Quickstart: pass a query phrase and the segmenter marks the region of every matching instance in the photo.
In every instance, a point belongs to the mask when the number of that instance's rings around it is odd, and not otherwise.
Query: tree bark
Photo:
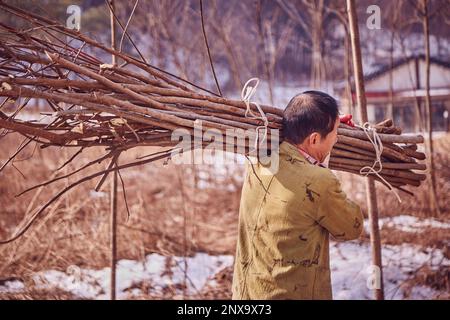
[[[110,297],[111,300],[116,300],[116,271],[117,249],[117,169],[113,173],[111,183],[111,194],[110,203],[111,207],[110,218],[110,231],[111,253],[111,262]],[[115,8],[114,0],[108,0],[110,5],[110,17],[111,39],[111,49],[116,50],[116,41],[115,37],[116,33],[116,27],[114,14]],[[116,60],[116,56],[112,53],[112,64],[115,66],[117,62]],[[117,167],[117,163],[113,163],[113,167]]]
[[[427,143],[429,156],[428,161],[430,184],[430,209],[434,215],[440,215],[440,211],[436,189],[436,181],[434,164],[432,128],[432,108],[430,92],[430,36],[429,23],[428,4],[428,0],[422,0],[423,28],[425,44],[425,57],[426,71],[425,92],[426,90],[425,102],[426,126],[428,135],[428,139]]]
[[[376,267],[376,279],[378,280],[375,287],[375,299],[380,300],[384,300],[384,292],[380,236],[378,222],[378,214],[377,199],[374,178],[369,176],[366,178],[366,192],[368,207],[368,211],[370,227],[370,239],[372,251],[372,259],[373,263]],[[349,21],[351,41],[353,58],[354,74],[357,100],[360,117],[361,122],[367,122],[368,120],[362,64],[361,51],[359,36],[358,22],[355,1],[353,0],[347,0],[347,9],[349,17]]]

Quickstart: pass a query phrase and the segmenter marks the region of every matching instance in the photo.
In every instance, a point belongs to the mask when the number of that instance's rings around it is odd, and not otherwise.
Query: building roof
[[[417,59],[420,60],[425,60],[425,55],[423,54],[419,54],[421,55],[416,55],[408,57],[395,60],[392,66],[392,69],[390,64],[386,64],[382,65],[374,71],[369,73],[364,76],[365,80],[368,81],[372,80],[383,74],[404,64],[407,64],[409,61]],[[442,67],[450,69],[450,63],[449,61],[445,61],[435,57],[430,57],[430,63],[433,64],[438,65]]]

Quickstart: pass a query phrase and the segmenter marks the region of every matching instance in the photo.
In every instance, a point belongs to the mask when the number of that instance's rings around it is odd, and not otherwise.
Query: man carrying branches
[[[350,115],[339,119],[337,102],[330,95],[316,91],[308,91],[294,97],[283,112],[283,131],[284,139],[279,148],[279,169],[275,174],[263,175],[263,164],[248,165],[241,196],[238,240],[232,289],[234,299],[332,299],[329,259],[329,234],[338,240],[351,240],[359,237],[363,228],[363,217],[359,206],[348,199],[342,190],[339,181],[327,167],[326,160],[337,140],[337,131],[340,121],[352,125]]]

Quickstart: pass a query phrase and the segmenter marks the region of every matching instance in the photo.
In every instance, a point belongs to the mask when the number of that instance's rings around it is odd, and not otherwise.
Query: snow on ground
[[[372,294],[367,284],[371,274],[370,263],[371,259],[370,248],[368,244],[359,244],[355,242],[340,243],[332,242],[330,247],[333,293],[334,299],[371,299]],[[117,295],[119,299],[131,298],[142,293],[138,283],[145,280],[151,284],[150,294],[160,292],[169,285],[183,284],[184,280],[184,258],[175,256],[171,264],[167,257],[156,254],[150,254],[145,261],[120,260],[117,269]],[[386,299],[405,299],[403,287],[406,280],[413,275],[414,271],[426,265],[433,269],[440,267],[450,267],[450,260],[446,259],[440,250],[424,249],[417,246],[404,244],[400,246],[387,245],[383,247],[383,256],[385,292]],[[91,299],[108,299],[110,270],[106,268],[98,270],[82,269],[72,265],[64,272],[53,270],[42,271],[34,275],[34,280],[37,288],[47,288],[56,287],[69,292],[80,297]],[[199,253],[192,257],[187,258],[187,281],[188,293],[194,294],[201,290],[214,274],[225,267],[233,265],[233,255],[212,256],[204,253]],[[415,286],[408,298],[417,299],[431,299],[440,293],[428,287]],[[0,292],[19,292],[25,289],[24,284],[17,280],[7,282],[0,288]],[[176,293],[182,294],[181,287]],[[170,267],[165,266],[169,261]]]
[[[400,215],[393,217],[380,219],[379,223],[381,228],[385,226],[390,227],[406,232],[421,232],[425,228],[429,227],[431,228],[450,229],[450,223],[442,222],[431,218],[425,219],[420,219],[416,217],[407,215]]]
[[[330,246],[330,259],[334,299],[371,299],[373,296],[372,291],[368,289],[371,285],[370,280],[373,279],[373,269],[371,265],[371,252],[369,244],[365,244],[361,245],[354,242],[347,242],[345,243],[332,243]],[[384,278],[385,294],[385,298],[389,300],[394,299],[402,299],[406,298],[403,289],[406,281],[414,275],[414,271],[424,266],[429,266],[433,271],[443,266],[450,267],[450,260],[445,258],[441,251],[428,248],[424,250],[421,247],[408,244],[404,244],[400,246],[385,245],[382,249],[383,274]],[[440,293],[428,287],[416,286],[411,293],[410,299],[430,299]]]
[[[26,289],[24,283],[18,280],[11,280],[9,281],[5,281],[4,284],[0,286],[0,293],[11,292],[18,292],[22,291]]]
[[[450,229],[450,222],[444,222],[436,220],[431,218],[421,219],[414,216],[406,215],[398,215],[400,216],[388,217],[379,219],[379,228],[381,229],[385,227],[394,228],[403,232],[418,233],[423,232],[427,228]],[[368,220],[366,220],[365,227],[366,232],[369,233],[369,225]]]
[[[122,299],[143,293],[138,284],[144,281],[151,284],[151,293],[156,293],[171,285],[183,284],[185,277],[184,269],[185,259],[181,257],[173,257],[173,259],[155,253],[147,256],[145,261],[120,260],[117,265],[117,298]],[[95,299],[107,299],[109,295],[110,275],[110,267],[98,270],[84,269],[72,265],[65,272],[50,270],[40,272],[34,275],[34,280],[38,288],[48,288],[54,286],[84,298]],[[195,256],[186,258],[187,269],[186,278],[188,293],[195,294],[206,284],[208,278],[227,266],[232,265],[233,261],[233,256],[214,256],[198,252]],[[184,290],[178,289],[180,294]]]
[[[23,112],[19,112],[18,114],[14,116],[15,121],[16,120],[27,121],[31,121],[36,123],[45,124],[49,124],[54,118],[50,116],[35,113]],[[7,115],[12,117],[12,114]]]
[[[186,280],[187,287],[187,294],[197,294],[207,283],[214,285],[212,278],[219,270],[233,265],[233,255],[221,255],[215,256],[204,253],[198,253],[192,257],[185,258],[176,256],[172,258],[153,253],[147,256],[144,261],[120,260],[117,266],[117,295],[119,299],[132,298],[137,295],[151,293],[156,294],[161,292],[171,285],[175,287],[178,295],[183,293],[182,285]],[[415,275],[415,271],[425,266],[432,270],[440,268],[450,268],[450,262],[439,249],[425,248],[410,244],[400,245],[383,245],[382,255],[385,292],[386,299],[430,299],[437,296],[440,292],[429,287],[414,286],[409,296],[405,296],[406,281]],[[334,299],[371,299],[373,295],[370,289],[370,281],[373,277],[371,265],[371,252],[369,243],[353,242],[331,242],[330,249],[331,272]],[[83,298],[94,299],[107,299],[109,294],[110,269],[106,268],[98,270],[84,269],[75,266],[71,266],[64,272],[53,270],[48,270],[36,273],[33,277],[35,287],[45,289],[56,287]],[[410,216],[402,215],[391,218],[384,218],[380,220],[380,225],[393,227],[408,232],[420,232],[422,228],[428,227],[441,228],[449,228],[450,224],[431,219],[420,219]],[[0,288],[0,292],[22,292],[25,288],[25,284],[18,280],[4,281]],[[150,292],[142,292],[142,281],[148,284]],[[187,264],[186,279],[184,269]]]

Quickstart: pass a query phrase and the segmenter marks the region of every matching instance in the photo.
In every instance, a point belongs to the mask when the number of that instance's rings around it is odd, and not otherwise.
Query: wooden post
[[[428,134],[428,143],[426,144],[428,148],[428,153],[429,174],[431,190],[430,191],[430,209],[435,216],[440,216],[441,212],[440,211],[437,194],[436,178],[435,173],[433,139],[433,129],[432,118],[433,114],[431,101],[430,88],[430,28],[429,23],[428,0],[422,0],[421,4],[422,6],[422,20],[425,44],[425,83],[425,89],[426,95],[425,97],[426,123],[425,127]]]
[[[347,10],[349,18],[349,22],[353,63],[357,102],[359,113],[359,118],[362,123],[368,122],[363,72],[357,15],[356,11],[355,0],[347,0]],[[384,300],[384,293],[380,237],[378,222],[378,212],[376,191],[373,177],[368,176],[366,179],[366,192],[368,207],[368,211],[370,227],[370,240],[372,252],[372,259],[373,265],[377,267],[379,274],[375,274],[377,280],[375,291],[375,299],[380,300]]]
[[[117,182],[118,174],[116,169],[112,174],[111,183],[110,213],[110,234],[111,256],[111,268],[110,291],[110,300],[116,300],[116,275],[117,253]],[[116,31],[115,18],[113,13],[115,9],[114,4],[114,0],[108,0],[110,9],[110,18],[111,40],[111,48],[116,50],[116,44],[115,37]],[[115,55],[112,55],[112,64],[116,66],[116,59]],[[117,168],[117,159],[113,166]]]
[[[116,27],[114,14],[115,8],[114,4],[114,0],[108,0],[110,9],[110,19],[111,39],[111,48],[115,50],[116,48],[116,41],[115,37],[116,33]],[[112,55],[112,64],[115,65],[116,65],[116,56],[114,55]]]
[[[110,212],[110,232],[111,254],[111,279],[110,294],[111,300],[116,300],[116,273],[117,251],[117,177],[117,171],[113,171],[111,186]],[[117,161],[113,166],[117,167]]]

